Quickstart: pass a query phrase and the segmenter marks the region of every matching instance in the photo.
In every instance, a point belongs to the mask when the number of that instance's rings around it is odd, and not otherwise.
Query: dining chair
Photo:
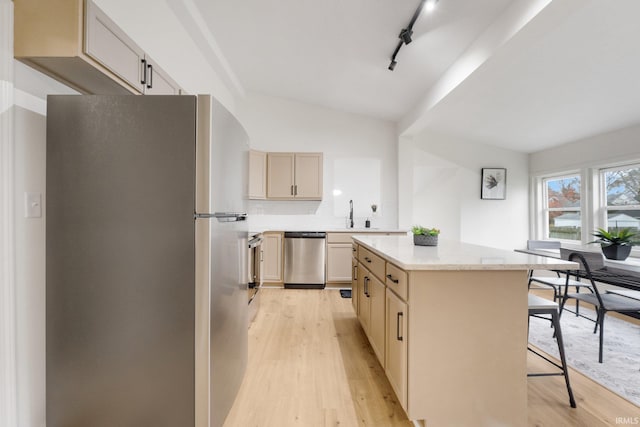
[[[532,283],[546,287],[550,287],[553,291],[553,301],[560,302],[562,298],[564,288],[568,281],[569,286],[575,287],[578,293],[580,287],[591,287],[587,283],[572,279],[568,276],[559,271],[554,271],[557,276],[541,276],[535,275],[534,270],[530,270],[529,275],[529,280],[528,285],[530,290]],[[559,250],[562,258],[562,249],[559,241],[539,240],[527,240],[527,249],[532,250]],[[579,305],[576,308],[576,315],[579,315]]]
[[[585,293],[569,293],[567,284],[560,308],[559,318],[561,316],[567,300],[573,299],[593,305],[597,314],[596,320],[589,319],[596,323],[594,333],[599,329],[599,363],[603,363],[603,351],[604,321],[607,312],[629,313],[640,312],[640,300],[636,300],[612,293],[600,293],[592,275],[592,271],[597,269],[601,261],[604,268],[604,262],[601,254],[574,250],[572,250],[568,253],[567,260],[576,262],[580,264],[580,269],[568,274],[572,274],[583,277],[589,281],[593,292]]]
[[[556,302],[528,293],[528,311],[529,317],[542,317],[551,321],[554,328],[554,336],[557,342],[560,358],[560,364],[557,363],[529,346],[528,350],[560,369],[560,372],[528,373],[527,377],[534,377],[560,375],[564,376],[569,398],[571,408],[576,408],[576,404],[570,383],[564,348],[564,346],[559,319],[558,306]],[[546,316],[550,314],[550,319]]]

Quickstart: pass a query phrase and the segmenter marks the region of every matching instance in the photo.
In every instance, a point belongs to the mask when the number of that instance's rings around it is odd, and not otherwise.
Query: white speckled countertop
[[[535,269],[570,269],[579,265],[577,263],[556,259],[470,244],[448,240],[440,238],[438,246],[414,246],[412,236],[361,236],[355,235],[354,242],[361,244],[405,270],[512,270]]]

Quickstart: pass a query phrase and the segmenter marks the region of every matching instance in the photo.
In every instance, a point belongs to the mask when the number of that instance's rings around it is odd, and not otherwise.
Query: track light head
[[[395,60],[392,60],[388,68],[389,70],[393,71],[397,63]]]
[[[426,13],[430,13],[434,11],[437,3],[438,3],[438,0],[426,0],[423,11]]]
[[[399,35],[399,38],[407,45],[412,42],[412,38],[411,37],[413,33],[414,32],[410,29],[402,29],[402,30]]]

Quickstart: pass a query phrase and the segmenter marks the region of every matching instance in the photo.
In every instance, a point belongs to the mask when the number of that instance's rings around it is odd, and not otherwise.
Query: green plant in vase
[[[437,246],[438,242],[438,237],[440,233],[440,230],[436,228],[426,228],[419,225],[414,225],[412,229],[414,244],[421,246]]]
[[[633,238],[638,234],[630,229],[631,228],[613,229],[610,231],[600,228],[598,228],[592,235],[597,238],[597,239],[589,243],[599,243],[601,246],[602,252],[607,259],[618,260],[625,260],[629,255],[633,246],[638,244],[638,241]]]

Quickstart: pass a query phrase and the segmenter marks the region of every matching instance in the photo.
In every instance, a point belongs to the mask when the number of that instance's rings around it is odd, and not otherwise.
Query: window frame
[[[583,175],[580,171],[569,171],[558,174],[543,175],[539,177],[540,189],[540,198],[539,202],[541,207],[542,215],[542,221],[538,222],[541,226],[540,234],[543,240],[557,240],[563,242],[575,244],[576,243],[581,243],[584,237],[585,222],[584,207],[584,196],[585,192],[584,183],[585,181]],[[548,182],[561,180],[569,178],[577,178],[580,180],[580,205],[574,208],[570,207],[566,207],[552,208],[548,206],[549,197],[548,192]],[[567,211],[580,213],[580,239],[575,240],[571,239],[563,239],[550,236],[549,220],[550,212],[567,212]]]
[[[636,205],[611,207],[607,206],[607,199],[605,173],[611,171],[640,167],[640,158],[634,157],[615,162],[582,164],[578,169],[552,170],[541,172],[531,176],[531,233],[532,238],[539,239],[560,241],[568,247],[576,247],[593,246],[595,251],[596,245],[588,245],[595,239],[592,234],[597,228],[607,228],[607,211],[612,210],[637,210]],[[581,185],[580,209],[582,236],[581,241],[555,238],[549,238],[548,193],[547,181],[574,177],[580,177]],[[631,263],[637,263],[640,256],[640,246],[634,246],[630,256],[636,260]],[[566,211],[571,210],[571,208],[550,208],[554,210]]]
[[[600,228],[607,229],[608,225],[608,212],[611,211],[640,210],[640,202],[633,205],[609,206],[607,199],[607,193],[605,173],[635,168],[640,169],[640,159],[620,164],[610,165],[603,165],[594,170],[594,175],[598,182],[598,187],[597,198],[593,198],[598,201],[596,208],[596,217],[594,223],[594,228]],[[640,256],[640,247],[633,246],[631,256],[637,257]]]

